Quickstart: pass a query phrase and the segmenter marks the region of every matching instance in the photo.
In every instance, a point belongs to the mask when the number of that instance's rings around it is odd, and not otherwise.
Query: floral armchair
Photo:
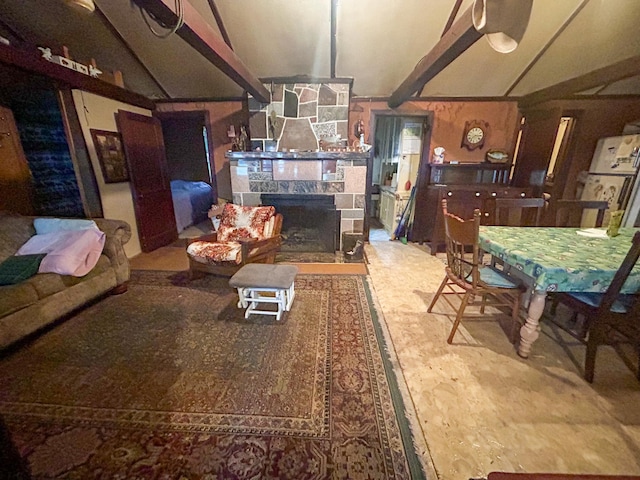
[[[263,206],[255,207],[234,205],[229,203],[224,206],[217,232],[188,240],[187,250],[190,274],[192,278],[199,272],[231,276],[244,265],[250,263],[274,263],[276,254],[281,245],[282,214],[276,214],[274,206]]]

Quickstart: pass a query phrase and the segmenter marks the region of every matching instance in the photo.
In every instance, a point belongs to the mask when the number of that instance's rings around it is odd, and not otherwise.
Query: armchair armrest
[[[213,233],[207,234],[197,237],[187,238],[186,241],[187,246],[197,241],[214,242],[218,241],[217,240],[217,234],[218,233],[214,232]]]
[[[269,238],[261,240],[245,240],[241,241],[241,253],[242,263],[246,263],[251,260],[257,258],[262,257],[274,252],[280,248],[282,239],[281,235],[277,234]]]

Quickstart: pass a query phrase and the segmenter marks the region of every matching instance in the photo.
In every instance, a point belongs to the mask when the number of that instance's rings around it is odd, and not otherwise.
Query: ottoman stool
[[[283,311],[289,311],[295,296],[294,281],[298,271],[298,267],[291,265],[280,265],[255,263],[245,265],[229,279],[229,285],[237,289],[239,297],[238,308],[246,308],[245,318],[252,314],[276,315],[276,320],[280,320]],[[277,311],[257,309],[260,303],[277,303]],[[268,293],[272,295],[263,295]]]

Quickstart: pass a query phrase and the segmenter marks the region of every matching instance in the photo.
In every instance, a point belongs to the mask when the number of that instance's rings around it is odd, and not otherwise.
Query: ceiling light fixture
[[[509,53],[516,49],[523,37],[530,19],[533,0],[474,0],[472,14],[473,24],[477,31],[485,35],[491,47],[499,53]]]
[[[84,13],[91,12],[95,12],[95,4],[93,0],[65,0],[65,3],[69,6],[75,9]]]

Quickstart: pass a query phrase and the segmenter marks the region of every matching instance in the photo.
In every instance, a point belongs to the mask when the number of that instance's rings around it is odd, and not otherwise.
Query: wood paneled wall
[[[640,119],[640,97],[610,98],[550,101],[522,112],[527,121],[543,118],[552,119],[556,127],[537,129],[533,135],[526,134],[519,154],[516,177],[521,185],[533,170],[544,168],[548,165],[550,148],[540,150],[542,146],[553,146],[560,116],[573,116],[576,121],[565,161],[557,167],[557,173],[551,193],[553,198],[574,198],[577,176],[580,171],[589,169],[598,138],[621,135],[626,124]]]

